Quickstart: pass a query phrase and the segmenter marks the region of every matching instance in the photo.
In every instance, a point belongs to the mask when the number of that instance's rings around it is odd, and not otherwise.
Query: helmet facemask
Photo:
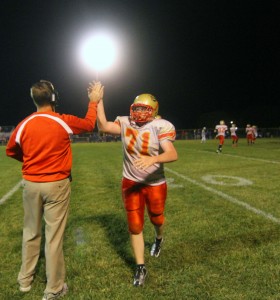
[[[158,112],[158,103],[154,96],[150,94],[140,94],[142,95],[137,96],[130,108],[130,116],[131,120],[137,123],[144,123],[152,121],[157,116]]]
[[[130,114],[131,120],[136,122],[139,123],[148,122],[154,119],[153,113],[153,109],[151,106],[138,103],[140,104],[132,104],[130,110]]]

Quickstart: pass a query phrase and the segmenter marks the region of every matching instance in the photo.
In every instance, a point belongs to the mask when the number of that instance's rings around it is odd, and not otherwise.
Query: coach
[[[63,238],[68,215],[71,189],[70,184],[71,178],[72,156],[70,135],[93,131],[95,127],[97,104],[103,96],[103,86],[98,82],[88,89],[89,102],[87,114],[84,119],[75,116],[56,113],[55,109],[58,99],[58,94],[51,82],[42,80],[31,86],[31,97],[38,111],[32,114],[19,123],[12,134],[6,148],[6,154],[22,163],[24,220],[22,250],[22,263],[18,278],[21,292],[26,292],[30,291],[40,252],[42,220],[43,216],[45,220],[45,249],[47,282],[43,299],[55,299],[66,293],[68,288],[65,282],[65,266],[63,250]]]

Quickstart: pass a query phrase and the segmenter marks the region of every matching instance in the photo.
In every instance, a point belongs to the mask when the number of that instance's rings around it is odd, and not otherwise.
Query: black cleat
[[[161,247],[163,242],[163,238],[159,239],[156,238],[154,243],[153,243],[150,253],[151,257],[152,256],[158,257],[161,251]]]
[[[145,281],[145,279],[147,275],[147,271],[144,265],[140,265],[142,266],[137,266],[134,277],[134,280],[133,285],[137,287],[138,286],[143,286]]]

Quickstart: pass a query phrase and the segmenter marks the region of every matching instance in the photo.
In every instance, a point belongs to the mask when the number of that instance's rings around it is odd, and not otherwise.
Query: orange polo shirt
[[[23,178],[30,181],[37,182],[48,182],[60,180],[67,178],[71,174],[72,160],[72,156],[71,143],[69,134],[79,134],[85,132],[92,132],[95,126],[97,111],[97,104],[91,101],[88,106],[88,110],[84,119],[71,115],[61,114],[53,112],[35,112],[17,125],[10,138],[6,148],[6,155],[23,162],[22,169]]]

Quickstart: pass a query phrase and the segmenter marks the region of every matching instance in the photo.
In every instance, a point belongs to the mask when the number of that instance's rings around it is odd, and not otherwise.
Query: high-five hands
[[[91,102],[96,102],[98,103],[103,97],[104,91],[104,87],[99,80],[98,82],[94,81],[92,81],[94,82],[89,83],[88,92],[88,96]]]

